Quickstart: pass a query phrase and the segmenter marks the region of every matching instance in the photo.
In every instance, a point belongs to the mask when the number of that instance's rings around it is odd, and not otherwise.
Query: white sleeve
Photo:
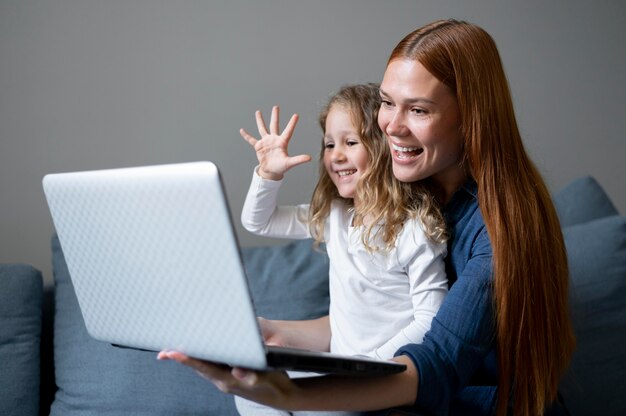
[[[284,238],[302,239],[310,237],[308,222],[309,205],[305,204],[294,206],[276,206],[277,197],[282,181],[266,180],[259,176],[255,167],[251,184],[242,209],[241,220],[243,227],[252,233],[262,236]]]
[[[377,349],[375,353],[377,357],[392,357],[399,348],[408,344],[422,342],[425,334],[430,328],[433,319],[440,307],[448,291],[448,284],[445,272],[444,258],[448,249],[445,243],[437,244],[427,238],[417,220],[408,220],[398,241],[396,249],[399,263],[404,265],[409,281],[409,287],[413,311],[413,320],[405,327],[388,341]]]

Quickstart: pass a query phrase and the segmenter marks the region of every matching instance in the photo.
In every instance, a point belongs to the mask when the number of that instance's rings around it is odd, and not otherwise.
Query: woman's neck
[[[458,167],[458,169],[451,170],[440,174],[432,176],[433,181],[436,186],[436,192],[435,190],[437,200],[443,205],[447,204],[455,193],[463,186],[470,176],[466,168],[463,165]]]

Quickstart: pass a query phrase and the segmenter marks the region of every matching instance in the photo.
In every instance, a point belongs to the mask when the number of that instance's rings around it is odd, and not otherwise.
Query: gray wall
[[[470,1],[289,0],[171,1],[141,0],[0,0],[0,262],[28,262],[43,270],[48,283],[51,277],[49,242],[53,229],[40,184],[45,173],[210,159],[221,165],[234,215],[238,216],[255,160],[254,153],[237,133],[240,126],[254,131],[253,111],[261,108],[266,114],[274,103],[281,104],[285,119],[295,111],[302,117],[291,149],[317,155],[320,132],[316,123],[317,113],[329,94],[345,83],[380,81],[387,57],[395,43],[411,30],[436,18],[455,17],[478,23],[495,36],[509,76],[521,129],[528,148],[553,191],[582,174],[592,174],[603,184],[621,212],[625,212],[626,98],[626,3],[622,1]],[[314,163],[290,173],[281,196],[283,204],[307,201],[317,173]],[[251,236],[241,228],[237,230],[244,246],[277,242]]]

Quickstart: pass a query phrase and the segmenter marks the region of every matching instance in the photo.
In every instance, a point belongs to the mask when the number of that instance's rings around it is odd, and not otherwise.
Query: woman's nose
[[[395,112],[392,116],[387,125],[385,129],[385,133],[389,136],[400,136],[398,137],[405,136],[408,132],[408,128],[407,128],[401,113]]]

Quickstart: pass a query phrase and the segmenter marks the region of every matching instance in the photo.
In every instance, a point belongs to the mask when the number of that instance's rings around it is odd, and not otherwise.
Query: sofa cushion
[[[573,416],[594,414],[611,415],[626,415],[626,391],[623,383],[626,377],[626,326],[626,216],[611,216],[564,228],[564,236],[568,253],[571,280],[570,303],[577,340],[577,347],[568,373],[561,384],[561,391]]]
[[[58,239],[54,237],[52,241],[53,265],[56,290],[55,337],[55,363],[57,391],[50,415],[106,414],[111,415],[169,415],[173,414],[198,415],[215,414],[224,415],[237,414],[231,396],[222,393],[189,369],[172,362],[157,361],[155,353],[116,348],[94,340],[87,334]],[[324,255],[310,251],[310,241],[300,241],[282,247],[242,249],[244,265],[249,274],[253,296],[260,314],[270,317],[312,317],[322,314],[328,307],[328,268]],[[293,307],[294,298],[298,303]]]
[[[0,390],[1,394],[0,403],[0,415],[38,415],[39,411],[40,381],[40,354],[41,322],[42,318],[41,309],[43,287],[42,274],[31,266],[20,264],[1,264],[0,269],[0,354],[1,358],[0,363]]]
[[[584,223],[592,220],[618,214],[617,210],[604,190],[594,178],[590,176],[584,176],[573,181],[567,185],[554,195],[554,201],[560,220],[562,226],[565,227],[572,225]]]
[[[285,319],[289,320],[308,319],[319,317],[328,314],[329,298],[328,276],[329,268],[327,254],[313,249],[311,240],[301,240],[292,242],[282,247],[265,247],[243,248],[242,253],[244,264],[249,280],[251,293],[257,314],[269,319]]]

